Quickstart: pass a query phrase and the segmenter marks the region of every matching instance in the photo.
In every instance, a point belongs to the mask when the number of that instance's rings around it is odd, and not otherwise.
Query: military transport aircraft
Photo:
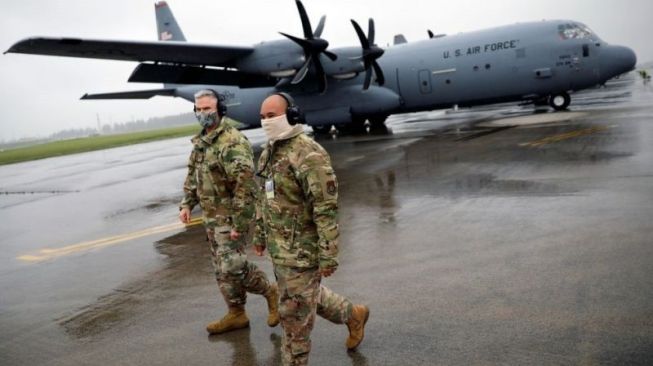
[[[140,63],[129,78],[130,82],[164,83],[162,89],[84,95],[81,99],[147,99],[157,95],[180,97],[192,101],[194,92],[203,88],[213,88],[223,95],[231,116],[253,127],[259,126],[259,107],[262,100],[277,89],[290,93],[306,113],[307,122],[317,132],[326,132],[334,123],[342,129],[360,130],[368,119],[372,126],[382,126],[388,115],[460,106],[464,107],[502,102],[519,102],[548,103],[556,110],[567,109],[571,92],[599,85],[616,76],[632,70],[637,62],[634,52],[626,47],[607,44],[582,23],[566,20],[530,22],[447,36],[430,33],[428,39],[407,43],[402,35],[398,43],[383,50],[375,44],[375,23],[369,19],[367,36],[356,21],[350,20],[361,46],[333,48],[321,37],[325,24],[324,15],[314,30],[301,0],[296,0],[303,30],[303,37],[281,33],[285,38],[264,42],[251,46],[226,46],[187,42],[166,1],[160,1],[155,4],[159,41],[141,41],[97,40],[70,38],[28,38],[17,43],[5,52],[133,61]]]

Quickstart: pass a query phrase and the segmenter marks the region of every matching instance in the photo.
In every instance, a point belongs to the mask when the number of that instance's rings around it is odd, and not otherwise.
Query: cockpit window
[[[591,39],[595,38],[593,33],[587,26],[580,24],[569,23],[567,24],[560,24],[558,27],[558,32],[562,40],[573,39]]]

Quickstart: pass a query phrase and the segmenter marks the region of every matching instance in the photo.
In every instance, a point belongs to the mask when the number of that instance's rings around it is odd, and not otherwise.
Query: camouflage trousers
[[[346,298],[321,285],[321,276],[318,268],[299,268],[274,265],[274,271],[280,291],[280,305],[279,309],[281,324],[283,329],[281,350],[284,365],[307,365],[311,345],[310,334],[313,328],[316,314],[336,324],[346,323],[350,318],[353,304]]]
[[[264,295],[270,290],[270,284],[265,273],[258,268],[255,264],[249,262],[245,253],[244,238],[244,234],[239,240],[231,240],[230,236],[231,226],[225,226],[226,227],[207,228],[207,237],[209,241],[214,271],[219,288],[226,302],[229,307],[242,307],[246,302],[246,296],[247,292]]]

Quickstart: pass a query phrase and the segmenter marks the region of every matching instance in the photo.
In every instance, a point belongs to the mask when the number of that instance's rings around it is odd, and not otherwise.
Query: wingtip
[[[80,100],[84,100],[88,99],[88,93],[85,93],[80,99]]]
[[[19,43],[17,43],[13,45],[5,51],[4,50],[3,55],[7,54],[8,53],[16,53],[16,45]]]

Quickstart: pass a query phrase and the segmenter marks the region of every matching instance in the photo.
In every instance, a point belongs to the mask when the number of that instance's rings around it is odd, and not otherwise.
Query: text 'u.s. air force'
[[[479,54],[484,53],[517,48],[519,40],[507,40],[499,42],[490,43],[483,45],[470,46],[470,47],[444,51],[443,56],[444,59],[450,58],[452,55],[456,57]]]

